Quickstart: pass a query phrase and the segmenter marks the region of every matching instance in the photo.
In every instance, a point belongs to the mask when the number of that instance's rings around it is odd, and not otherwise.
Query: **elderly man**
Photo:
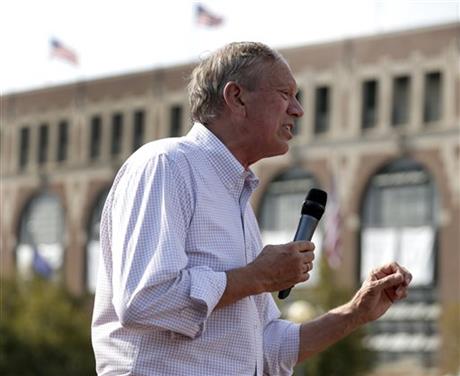
[[[143,146],[128,159],[117,174],[103,210],[101,226],[102,257],[99,271],[92,328],[98,375],[289,375],[296,363],[324,349],[362,325],[381,316],[393,302],[405,297],[411,274],[397,264],[386,265],[372,273],[350,302],[327,313],[315,320],[300,325],[282,320],[270,293],[287,288],[308,279],[314,257],[314,245],[307,240],[263,247],[257,222],[248,200],[257,185],[257,179],[249,167],[260,159],[288,152],[295,119],[303,115],[303,110],[296,98],[297,87],[289,66],[279,53],[260,43],[231,43],[203,60],[193,71],[189,89],[191,112],[195,125],[185,137],[159,140]]]

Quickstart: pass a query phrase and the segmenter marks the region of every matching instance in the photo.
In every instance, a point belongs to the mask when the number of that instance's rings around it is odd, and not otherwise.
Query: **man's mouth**
[[[284,124],[283,126],[283,130],[284,128],[289,134],[289,135],[291,139],[293,135],[292,131],[293,133],[293,125],[291,124]]]

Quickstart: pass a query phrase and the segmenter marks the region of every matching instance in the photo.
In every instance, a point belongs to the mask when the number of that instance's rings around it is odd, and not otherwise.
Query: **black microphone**
[[[301,216],[297,230],[293,241],[306,240],[310,241],[319,221],[324,213],[327,200],[327,193],[322,190],[313,188],[308,193],[301,209]],[[278,292],[278,299],[285,299],[289,294],[292,287]]]

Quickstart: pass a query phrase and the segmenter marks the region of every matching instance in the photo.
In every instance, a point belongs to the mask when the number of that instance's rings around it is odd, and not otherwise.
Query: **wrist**
[[[234,286],[237,285],[241,295],[241,298],[248,296],[256,295],[263,292],[263,287],[261,283],[257,277],[256,271],[252,267],[250,263],[249,265],[239,268],[231,270],[226,272],[227,276],[227,282]]]
[[[263,278],[260,277],[260,274],[257,267],[254,263],[251,263],[241,269],[245,270],[244,271],[244,278],[249,281],[250,281],[251,287],[253,290],[251,295],[256,295],[267,291],[265,283],[263,282]]]
[[[332,312],[336,313],[341,315],[347,323],[350,329],[353,330],[365,324],[366,322],[358,306],[351,301],[341,306],[336,308]]]

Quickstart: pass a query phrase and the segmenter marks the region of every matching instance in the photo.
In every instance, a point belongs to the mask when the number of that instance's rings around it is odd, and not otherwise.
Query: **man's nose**
[[[291,116],[300,118],[301,117],[304,115],[304,111],[300,103],[296,97],[293,97],[290,104],[288,108],[288,114]]]

